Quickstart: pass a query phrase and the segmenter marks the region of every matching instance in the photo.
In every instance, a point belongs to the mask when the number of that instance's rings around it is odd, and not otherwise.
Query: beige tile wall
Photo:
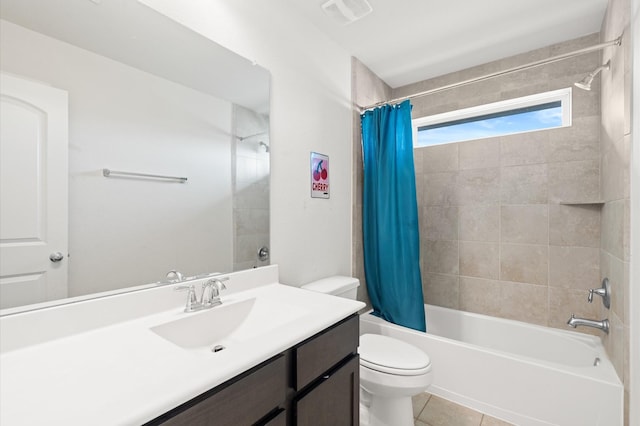
[[[571,313],[593,319],[601,315],[598,304],[587,304],[587,289],[599,287],[600,277],[600,168],[600,99],[595,84],[592,92],[573,90],[573,123],[572,127],[415,149],[415,154],[422,247],[422,267],[425,302],[480,313],[566,329],[566,323]],[[599,65],[600,53],[593,53],[450,91],[446,95],[428,96],[412,100],[414,118],[455,109],[478,105],[504,99],[568,87]],[[599,35],[595,34],[485,65],[394,90],[393,97],[524,63],[599,43]],[[577,331],[599,334],[596,330],[582,328]],[[566,205],[567,202],[588,204]]]
[[[630,331],[629,312],[631,308],[627,299],[630,287],[629,276],[629,221],[630,192],[629,179],[630,168],[629,163],[631,144],[631,116],[630,112],[631,96],[631,62],[632,40],[629,29],[630,5],[629,0],[610,0],[601,31],[601,41],[614,39],[623,34],[622,45],[617,48],[609,48],[603,51],[603,62],[611,60],[611,69],[603,73],[602,77],[600,134],[601,168],[601,181],[602,195],[605,203],[602,209],[602,229],[599,252],[601,265],[599,277],[609,277],[612,288],[612,308],[608,311],[601,307],[600,315],[609,316],[611,323],[611,332],[604,340],[606,348],[619,376],[625,384],[625,424],[628,424],[629,370],[629,341]]]

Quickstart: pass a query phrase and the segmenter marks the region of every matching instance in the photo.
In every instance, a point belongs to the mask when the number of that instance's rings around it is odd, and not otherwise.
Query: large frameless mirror
[[[138,2],[129,0],[96,1],[92,0],[3,0],[0,4],[0,67],[2,72],[0,213],[0,307],[4,314],[70,300],[147,287],[167,281],[167,273],[174,269],[187,276],[246,269],[268,264],[269,226],[269,72]]]

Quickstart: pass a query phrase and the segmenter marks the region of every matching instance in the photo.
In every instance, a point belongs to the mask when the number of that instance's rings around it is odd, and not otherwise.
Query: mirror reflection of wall
[[[260,113],[198,88],[206,82],[201,74],[212,73],[205,63],[224,69],[226,63],[197,54],[221,48],[199,37],[193,45],[206,49],[188,52],[197,62],[185,62],[171,72],[193,77],[194,84],[163,79],[164,72],[149,72],[3,19],[0,26],[1,73],[67,91],[68,95],[69,162],[68,245],[66,297],[81,296],[162,281],[170,269],[180,270],[185,276],[245,269],[269,263],[258,261],[258,248],[269,244],[269,155],[260,149],[269,143],[268,100],[260,99]],[[1,309],[51,300],[41,282],[27,292],[13,276],[11,285],[2,277],[0,304]],[[124,177],[103,177],[103,168],[132,172],[188,177],[186,182]],[[268,94],[268,72],[233,54],[229,67],[242,63],[248,71],[239,75],[238,80],[255,74]],[[178,24],[155,16],[140,18],[141,26],[150,19],[173,25]],[[162,33],[183,33],[183,28],[166,31],[154,24],[154,28]],[[147,61],[151,64],[159,57],[168,62],[162,49],[158,56]],[[142,13],[156,13],[137,5]]]
[[[175,268],[190,274],[231,270],[232,214],[230,151],[232,104],[228,102],[168,81],[123,64],[3,21],[3,71],[40,81],[69,92],[69,264],[68,293],[69,297],[162,280],[169,269]],[[146,179],[104,178],[101,171],[105,167],[117,170],[189,177],[185,184]],[[204,233],[216,238],[201,238]]]

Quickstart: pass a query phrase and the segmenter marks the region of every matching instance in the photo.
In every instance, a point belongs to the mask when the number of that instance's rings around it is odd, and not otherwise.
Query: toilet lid
[[[377,371],[393,374],[402,375],[418,375],[426,373],[431,370],[430,360],[427,354],[411,344],[386,336],[374,334],[365,334],[360,336],[359,352],[361,365]]]

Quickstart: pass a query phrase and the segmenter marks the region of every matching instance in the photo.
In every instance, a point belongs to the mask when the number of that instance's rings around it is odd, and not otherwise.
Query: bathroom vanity
[[[353,315],[265,362],[151,421],[148,425],[287,425],[358,425],[359,365],[357,351],[359,320],[357,315]]]
[[[220,306],[194,313],[184,313],[185,294],[173,290],[172,285],[12,315],[0,317],[0,407],[0,423],[4,425],[48,424],[251,425],[358,424],[358,312],[363,303],[315,293],[279,284],[277,265],[230,274]]]

